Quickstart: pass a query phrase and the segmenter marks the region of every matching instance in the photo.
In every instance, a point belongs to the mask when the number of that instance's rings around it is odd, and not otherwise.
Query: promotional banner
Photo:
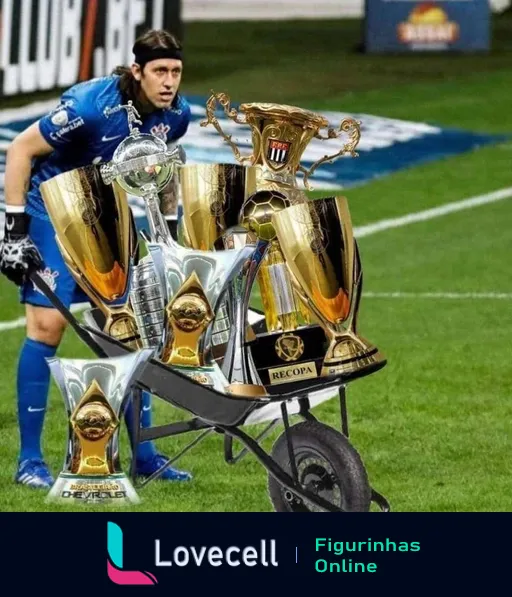
[[[108,74],[117,66],[132,63],[131,48],[136,37],[144,30],[150,28],[166,28],[181,37],[180,14],[180,0],[0,0],[1,29],[0,78],[0,97],[70,86],[79,81]]]
[[[471,595],[476,593],[475,587],[486,587],[485,594],[505,593],[509,583],[508,538],[512,523],[511,513],[406,513],[381,515],[377,513],[344,515],[307,513],[284,516],[268,513],[229,513],[142,513],[95,512],[93,516],[69,511],[65,517],[50,513],[9,513],[1,518],[4,541],[9,545],[3,557],[4,567],[12,579],[23,579],[23,589],[30,595],[41,591],[41,579],[52,569],[57,569],[59,586],[73,587],[73,594],[144,595],[208,595],[215,585],[226,594],[265,594],[280,583],[285,586],[281,592],[293,595],[326,594],[380,595],[388,592],[395,597],[414,594]],[[34,519],[45,539],[45,548],[19,530]],[[161,491],[163,507],[167,492]]]
[[[491,11],[488,0],[443,0],[439,1],[397,0],[366,0],[365,39],[366,51],[370,53],[387,53],[424,51],[454,51],[461,52],[484,51],[490,48]]]

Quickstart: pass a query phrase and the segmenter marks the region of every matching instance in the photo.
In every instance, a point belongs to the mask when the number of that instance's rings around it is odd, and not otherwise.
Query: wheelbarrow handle
[[[59,298],[47,284],[37,271],[33,271],[28,276],[35,285],[46,297],[52,304],[63,316],[75,331],[80,338],[98,357],[103,358],[108,356],[101,347],[86,330],[84,330],[77,320],[66,306],[62,302]]]

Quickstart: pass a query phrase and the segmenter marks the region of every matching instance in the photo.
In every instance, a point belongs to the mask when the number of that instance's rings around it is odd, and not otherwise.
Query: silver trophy
[[[167,306],[165,312],[165,332],[162,341],[161,359],[165,363],[178,369],[198,382],[212,387],[219,391],[240,396],[266,396],[266,391],[252,375],[242,375],[242,370],[238,370],[235,378],[225,374],[212,357],[212,336],[215,314],[225,298],[229,295],[232,312],[236,314],[236,320],[231,327],[228,344],[232,353],[245,344],[246,314],[243,304],[249,297],[248,286],[245,282],[248,272],[252,274],[262,249],[261,244],[244,246],[239,249],[220,251],[201,251],[184,248],[171,239],[171,246],[152,243],[147,244],[156,267],[163,273],[164,302]]]
[[[253,360],[251,352],[247,347],[247,331],[249,324],[247,318],[248,314],[252,288],[261,264],[268,250],[268,241],[258,239],[254,250],[246,266],[234,279],[228,290],[228,297],[224,304],[230,332],[228,336],[227,345],[222,364],[222,371],[231,384],[232,388],[252,387],[254,396],[263,395],[267,392],[259,392],[259,388],[263,388]],[[220,238],[225,247],[247,246],[248,230],[232,227]]]
[[[134,275],[130,298],[140,335],[144,345],[156,348],[156,358],[198,382],[222,392],[242,397],[267,395],[265,390],[247,370],[235,366],[228,371],[238,371],[233,381],[224,374],[212,355],[212,341],[213,323],[224,300],[230,294],[233,312],[243,311],[243,315],[237,314],[238,320],[245,319],[246,305],[239,303],[249,297],[244,278],[244,272],[254,272],[255,255],[259,255],[262,249],[261,243],[223,251],[196,250],[181,246],[172,237],[160,208],[159,192],[167,185],[182,162],[183,154],[178,146],[169,151],[163,141],[154,136],[140,133],[135,124],[140,123],[135,107],[130,103],[117,109],[127,109],[130,135],[120,143],[114,154],[111,162],[100,167],[105,183],[110,184],[115,180],[125,191],[144,198],[150,236],[146,243],[149,254],[141,260]],[[229,334],[232,352],[245,343],[245,325],[231,327]]]
[[[144,198],[152,240],[156,242],[166,243],[171,236],[166,222],[161,214],[159,192],[168,185],[175,173],[176,166],[182,162],[183,153],[179,145],[170,150],[162,139],[150,134],[141,133],[134,124],[143,124],[138,118],[138,114],[131,101],[126,105],[122,105],[115,108],[106,110],[106,115],[124,108],[127,112],[130,135],[122,141],[116,149],[110,162],[101,166],[100,170],[105,184],[111,184],[115,179],[126,192]]]
[[[163,280],[158,275],[151,256],[148,255],[141,259],[135,269],[132,281],[132,289],[130,293],[130,300],[143,346],[157,348],[161,346],[164,333],[164,314],[165,306],[162,289]]]
[[[74,504],[115,504],[126,505],[140,501],[132,484],[121,468],[118,443],[120,417],[124,412],[132,385],[153,353],[153,349],[142,349],[124,356],[105,359],[86,360],[53,358],[47,359],[51,373],[63,396],[69,423],[66,455],[63,468],[47,497],[47,501]]]

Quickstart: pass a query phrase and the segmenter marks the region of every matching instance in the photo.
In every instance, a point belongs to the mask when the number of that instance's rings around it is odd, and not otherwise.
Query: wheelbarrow
[[[136,478],[134,457],[131,466],[130,475],[135,488],[140,489],[160,476],[163,471],[213,432],[224,437],[224,459],[227,464],[234,465],[251,453],[267,471],[269,496],[275,512],[303,512],[318,511],[339,512],[370,511],[372,502],[383,512],[391,511],[387,499],[371,486],[363,461],[349,439],[346,387],[353,379],[341,374],[285,384],[264,398],[241,397],[222,393],[197,382],[154,358],[149,361],[136,381],[132,394],[136,434],[132,448],[134,454],[139,443],[196,431],[195,438],[149,477],[143,480]],[[31,273],[31,280],[62,314],[83,342],[100,358],[121,356],[133,350],[102,331],[102,313],[96,308],[85,310],[83,324],[64,306],[38,273]],[[141,392],[146,391],[192,416],[188,420],[145,428],[140,428]],[[340,431],[318,420],[312,412],[313,408],[330,399],[338,399],[340,407]],[[268,453],[260,444],[279,424],[284,428]],[[252,308],[249,313],[257,335],[265,332],[263,315]],[[254,438],[246,429],[263,424],[265,428]],[[291,416],[300,416],[301,422],[291,424]],[[237,453],[234,448],[235,439],[243,446]],[[379,363],[374,370],[380,369],[386,363]],[[365,374],[374,373],[370,368]]]

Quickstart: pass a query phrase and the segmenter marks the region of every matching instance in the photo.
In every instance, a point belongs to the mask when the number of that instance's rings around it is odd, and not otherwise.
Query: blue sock
[[[147,428],[151,426],[152,419],[151,414],[151,395],[147,392],[142,392],[141,409],[141,428]],[[139,444],[136,454],[136,459],[144,461],[150,459],[157,453],[153,441],[146,441]],[[135,438],[135,430],[133,422],[133,405],[131,401],[129,401],[125,413],[125,420],[130,438]]]
[[[41,438],[47,403],[50,380],[50,370],[45,359],[55,355],[57,348],[38,341],[26,338],[21,350],[18,363],[17,380],[18,414],[21,446],[20,451],[20,461],[31,458],[42,458],[41,445]]]

